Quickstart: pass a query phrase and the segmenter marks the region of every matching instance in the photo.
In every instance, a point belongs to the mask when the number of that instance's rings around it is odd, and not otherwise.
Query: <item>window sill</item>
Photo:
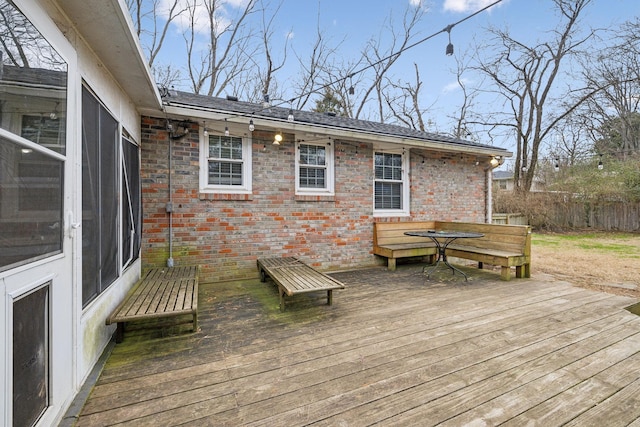
[[[199,192],[199,200],[222,201],[249,201],[253,200],[253,194],[248,193],[244,194],[224,193],[207,193]]]
[[[335,202],[335,195],[295,195],[295,201],[300,202]]]

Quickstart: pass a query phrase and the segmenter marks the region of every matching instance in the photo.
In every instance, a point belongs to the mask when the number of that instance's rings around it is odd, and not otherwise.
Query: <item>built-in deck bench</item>
[[[345,288],[344,284],[333,278],[316,270],[298,259],[293,257],[284,257],[282,258],[262,258],[257,260],[257,264],[260,274],[260,281],[265,282],[268,276],[278,286],[280,310],[284,312],[285,306],[285,302],[284,297],[304,293],[323,291],[327,291],[327,301],[328,305],[332,305],[333,297],[333,290],[341,289]]]
[[[379,222],[374,223],[374,254],[387,258],[388,270],[396,270],[396,260],[400,258],[430,255],[436,255],[436,249],[432,239],[403,235],[407,231],[432,230],[441,231],[475,232],[485,234],[480,238],[463,239],[455,241],[448,246],[446,252],[447,256],[473,260],[478,262],[478,267],[482,268],[484,263],[501,266],[501,279],[510,281],[511,275],[511,267],[515,267],[517,278],[530,277],[531,249],[531,226],[437,221],[406,221],[393,223]]]
[[[139,281],[121,303],[106,320],[107,325],[117,323],[116,342],[122,342],[126,323],[131,321],[187,315],[192,315],[192,324],[194,333],[198,329],[197,314],[198,290],[198,266],[181,266],[169,268],[155,268],[148,271]]]

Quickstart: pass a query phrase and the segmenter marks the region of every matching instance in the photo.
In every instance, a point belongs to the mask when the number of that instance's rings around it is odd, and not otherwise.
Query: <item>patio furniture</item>
[[[516,267],[516,278],[530,278],[531,248],[531,226],[507,225],[445,221],[404,221],[402,222],[374,222],[373,238],[373,253],[388,258],[388,270],[395,270],[397,259],[402,258],[437,254],[437,248],[431,239],[405,235],[404,232],[424,230],[469,232],[485,234],[481,238],[467,239],[462,243],[456,242],[449,245],[446,250],[446,256],[472,260],[478,262],[478,268],[483,268],[484,263],[501,266],[501,280],[511,280],[511,267]]]
[[[285,295],[292,296],[297,294],[322,291],[327,291],[327,304],[332,306],[332,294],[333,290],[345,288],[344,284],[329,276],[318,271],[294,257],[285,257],[281,258],[261,258],[257,260],[257,264],[260,274],[260,278],[261,282],[265,282],[267,277],[271,278],[273,282],[277,284],[279,295],[279,306],[281,311],[285,311]]]
[[[465,277],[465,282],[469,279],[464,272],[450,264],[447,260],[446,250],[449,245],[457,239],[480,238],[484,236],[484,234],[480,233],[453,231],[442,231],[428,230],[426,231],[419,231],[405,232],[404,234],[408,236],[427,237],[433,241],[437,248],[438,257],[434,265],[429,270],[427,273],[427,278],[437,269],[441,261],[452,270],[453,274],[457,271]],[[423,270],[423,273],[426,269],[426,265]]]
[[[198,291],[198,266],[183,266],[168,268],[155,268],[148,271],[140,280],[121,303],[106,320],[107,325],[117,323],[116,336],[116,343],[122,342],[126,323],[131,321],[187,315],[192,315],[192,330],[197,332],[198,326],[197,313]]]

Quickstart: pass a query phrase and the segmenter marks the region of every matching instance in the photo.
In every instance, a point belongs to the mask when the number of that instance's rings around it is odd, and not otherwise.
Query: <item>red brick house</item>
[[[143,267],[194,264],[201,265],[201,281],[223,281],[257,277],[256,258],[268,256],[297,256],[323,271],[369,266],[384,262],[372,254],[373,222],[432,219],[483,222],[490,222],[491,159],[512,155],[505,149],[397,126],[340,117],[333,115],[244,102],[231,98],[224,99],[165,90],[163,112],[145,111],[142,119],[141,174],[143,197],[143,230],[142,249]]]

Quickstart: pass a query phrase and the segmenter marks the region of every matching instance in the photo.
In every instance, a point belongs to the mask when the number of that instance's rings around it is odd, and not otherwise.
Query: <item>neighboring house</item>
[[[493,186],[496,191],[513,191],[515,187],[514,178],[514,173],[511,171],[507,171],[499,170],[493,172]],[[531,191],[544,191],[545,189],[544,182],[537,178],[535,176],[532,184]]]
[[[56,426],[112,337],[113,327],[105,327],[105,318],[140,277],[141,216],[139,166],[140,108],[160,110],[161,100],[140,49],[123,2],[116,0],[0,0],[0,30],[2,34],[0,77],[0,314],[0,426]]]
[[[257,277],[256,258],[261,257],[298,256],[325,271],[370,266],[384,262],[372,254],[373,221],[423,220],[428,219],[491,222],[491,159],[512,155],[503,149],[402,127],[286,108],[204,96],[174,91],[163,91],[164,112],[145,111],[142,127],[142,168],[144,227],[142,256],[144,266],[200,264],[202,281],[222,281]],[[282,136],[279,145],[273,144],[277,135]]]

